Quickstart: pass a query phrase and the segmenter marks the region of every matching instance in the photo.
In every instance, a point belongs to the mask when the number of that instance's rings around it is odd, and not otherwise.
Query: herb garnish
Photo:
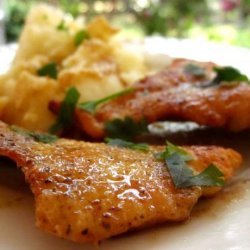
[[[49,63],[40,68],[37,72],[38,75],[41,76],[46,76],[50,77],[54,79],[58,79],[57,78],[58,73],[57,66],[54,62],[50,62],[52,63]]]
[[[9,127],[11,128],[9,129],[13,130],[13,131],[23,135],[26,136],[33,138],[35,141],[45,143],[51,143],[57,140],[59,138],[56,136],[51,134],[45,133],[34,132],[21,128],[17,127],[13,125]]]
[[[65,24],[66,24],[65,21],[66,20],[62,20],[57,26],[56,29],[60,31],[68,31],[68,29]]]
[[[92,114],[94,113],[99,105],[103,104],[112,100],[116,98],[132,92],[135,90],[132,88],[130,88],[116,93],[103,98],[95,101],[90,101],[82,103],[81,102],[78,106],[79,108],[84,110]]]
[[[147,123],[145,119],[143,119],[137,122],[131,118],[130,117],[126,117],[122,120],[123,119],[114,119],[105,123],[105,130],[108,137],[113,138],[117,138],[129,141],[133,140],[133,138],[144,133],[148,132],[148,130]]]
[[[82,30],[78,31],[75,35],[74,40],[75,46],[79,46],[83,41],[90,38],[90,37],[87,31],[85,30]]]
[[[190,63],[190,64],[185,65],[184,70],[185,73],[190,74],[197,77],[203,77],[205,76],[205,72],[204,68],[201,68],[200,66],[193,64]]]
[[[155,154],[156,159],[160,160],[163,159],[163,160],[171,155],[175,153],[177,153],[182,156],[183,161],[189,161],[193,159],[193,158],[190,154],[180,147],[177,146],[169,142],[167,142],[167,147],[166,145],[165,151],[158,153]]]
[[[145,143],[135,143],[128,141],[116,138],[115,139],[109,138],[105,138],[105,143],[106,141],[108,145],[120,147],[125,148],[129,148],[135,150],[143,151],[144,152],[148,152],[149,150],[149,145]]]
[[[168,169],[173,181],[174,185],[178,188],[185,188],[195,186],[224,186],[223,174],[214,164],[210,164],[206,169],[199,174],[195,176],[192,169],[188,167],[187,162],[192,160],[192,156],[187,152],[179,147],[176,146],[168,142],[165,151],[161,153],[156,154],[156,159],[161,159],[165,161]]]
[[[227,67],[214,67],[213,69],[216,74],[215,78],[201,86],[202,87],[222,86],[234,86],[240,84],[241,81],[249,82],[249,80],[247,76],[243,74],[237,69],[230,66],[225,66]]]
[[[228,81],[226,82],[233,81],[249,81],[248,77],[240,72],[239,70],[230,66],[226,66],[228,67],[221,67],[223,68],[215,67],[214,70],[217,74],[215,78],[213,80],[214,83],[219,83],[223,81]]]
[[[50,128],[50,132],[53,133],[57,132],[60,130],[64,128],[68,128],[72,124],[74,112],[76,106],[79,99],[80,95],[76,88],[74,87],[70,87],[67,92],[65,97],[61,105],[61,106],[58,117],[57,118],[57,122]]]

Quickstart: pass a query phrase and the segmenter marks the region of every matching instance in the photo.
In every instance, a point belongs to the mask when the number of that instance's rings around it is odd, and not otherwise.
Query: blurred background
[[[122,28],[125,35],[131,37],[138,37],[155,35],[159,35],[167,37],[190,38],[208,40],[241,46],[250,47],[250,0],[191,0],[187,1],[181,0],[88,0],[51,0],[49,1],[41,1],[54,4],[66,11],[71,13],[74,16],[83,15],[88,19],[99,14],[104,14],[114,24]],[[25,16],[31,5],[39,1],[29,0],[0,0],[0,43],[7,42],[15,42],[18,38],[25,20]]]

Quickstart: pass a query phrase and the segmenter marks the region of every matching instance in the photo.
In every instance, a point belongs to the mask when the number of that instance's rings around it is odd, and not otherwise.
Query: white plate
[[[194,210],[190,219],[184,223],[178,224],[166,224],[150,229],[124,235],[103,242],[98,249],[103,250],[112,250],[116,249],[123,250],[164,250],[169,249],[173,250],[188,249],[192,250],[209,249],[219,250],[228,249],[234,250],[243,249],[250,249],[250,240],[249,236],[250,228],[250,172],[247,168],[250,164],[250,136],[247,132],[240,135],[229,135],[225,136],[210,131],[209,137],[203,132],[189,132],[188,136],[183,134],[179,139],[191,143],[199,142],[206,143],[214,143],[222,145],[231,146],[239,151],[243,154],[245,167],[234,181],[223,190],[219,195],[212,199],[200,201]],[[56,238],[41,231],[35,228],[34,207],[33,197],[27,188],[24,188],[23,179],[21,173],[17,170],[12,168],[1,167],[0,173],[0,249],[9,250],[71,250],[86,249],[84,250],[97,249],[89,245],[80,245]],[[145,41],[145,46],[150,53],[151,60],[154,56],[157,60],[161,55],[168,54],[172,56],[184,57],[202,60],[202,61],[211,60],[224,65],[232,65],[242,69],[243,72],[250,75],[250,51],[246,49],[225,46],[202,42],[196,42],[189,40],[183,40],[156,38],[152,38]],[[6,69],[13,56],[13,49],[5,46],[0,49],[0,67]]]

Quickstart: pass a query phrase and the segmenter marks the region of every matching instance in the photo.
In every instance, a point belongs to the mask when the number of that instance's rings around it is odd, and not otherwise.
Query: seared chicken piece
[[[106,136],[105,123],[116,118],[123,120],[126,116],[138,121],[144,118],[149,124],[156,121],[167,120],[192,121],[202,125],[219,128],[224,128],[231,131],[238,131],[250,128],[250,85],[244,82],[237,84],[205,87],[204,85],[212,76],[212,63],[195,63],[205,69],[206,76],[196,77],[185,72],[185,65],[195,62],[184,60],[177,60],[168,68],[157,74],[139,82],[134,85],[135,91],[119,97],[99,107],[94,115],[80,109],[76,109],[76,118],[82,130],[93,138],[98,139]]]
[[[156,160],[152,152],[162,151],[164,147],[154,147],[147,153],[114,147],[101,143],[90,143],[61,139],[49,144],[34,141],[29,137],[11,130],[7,125],[0,123],[0,155],[11,158],[22,169],[35,197],[36,209],[36,223],[39,228],[54,235],[77,242],[96,242],[126,232],[130,230],[168,221],[181,221],[188,218],[193,207],[201,195],[213,195],[221,188],[217,187],[204,188],[197,187],[177,189],[173,184],[164,162]],[[239,167],[241,160],[240,155],[231,149],[225,149],[218,147],[185,147],[195,158],[189,163],[198,173],[206,168],[209,163],[213,162],[225,174],[225,179],[229,179],[233,174],[235,169]]]

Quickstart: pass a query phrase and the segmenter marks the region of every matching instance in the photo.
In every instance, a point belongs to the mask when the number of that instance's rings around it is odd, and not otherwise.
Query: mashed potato
[[[51,100],[56,100],[61,101],[64,97],[67,90],[70,86],[75,86],[81,94],[80,101],[85,101],[98,99],[118,91],[138,80],[144,77],[146,73],[146,68],[143,55],[140,51],[134,49],[128,42],[122,41],[116,38],[118,30],[110,25],[103,17],[97,17],[89,23],[85,25],[83,19],[75,19],[59,10],[47,5],[42,4],[34,7],[30,12],[27,17],[26,23],[19,42],[19,47],[11,68],[5,75],[0,76],[0,118],[8,123],[18,125],[28,129],[35,130],[47,131],[51,125],[55,122],[56,117],[48,110],[48,105]],[[51,62],[56,63],[58,70],[58,75],[57,79],[38,76],[37,71],[42,67]],[[78,47],[75,43],[75,35],[82,30],[86,30],[89,35],[89,39],[84,40]]]

